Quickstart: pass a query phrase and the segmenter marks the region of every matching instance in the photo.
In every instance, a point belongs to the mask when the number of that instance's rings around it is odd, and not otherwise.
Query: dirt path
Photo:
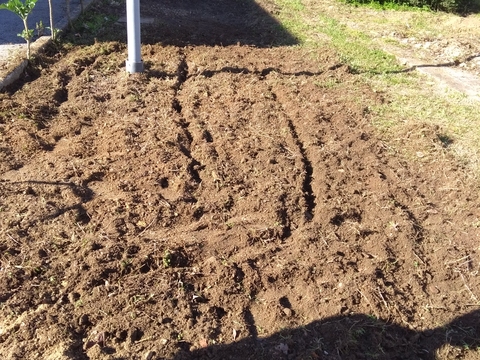
[[[358,359],[477,358],[479,333],[479,202],[477,183],[445,152],[436,129],[419,123],[400,136],[406,145],[429,155],[408,160],[379,138],[370,124],[369,105],[385,101],[348,71],[328,49],[317,51],[282,45],[296,41],[288,33],[275,31],[275,22],[253,3],[236,2],[237,7],[215,0],[199,2],[164,2],[164,15],[190,10],[184,17],[176,17],[178,31],[170,34],[165,24],[153,24],[146,41],[154,44],[160,37],[164,43],[144,46],[145,73],[129,77],[124,73],[125,47],[119,42],[97,40],[94,45],[76,46],[63,54],[44,59],[44,71],[12,93],[0,94],[0,356],[5,359]],[[220,29],[213,38],[209,30]],[[259,1],[268,10],[271,3]]]
[[[452,89],[464,94],[472,101],[480,101],[480,79],[476,65],[468,68],[464,67],[458,67],[459,63],[452,62],[440,63],[432,58],[428,61],[416,55],[416,51],[401,49],[395,47],[384,45],[384,50],[396,56],[399,61],[408,67],[407,71],[415,70],[436,80],[440,89],[445,90]],[[475,60],[479,56],[472,57],[469,61]]]

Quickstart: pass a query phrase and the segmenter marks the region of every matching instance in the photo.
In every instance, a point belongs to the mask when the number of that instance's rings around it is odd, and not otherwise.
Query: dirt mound
[[[379,138],[369,123],[369,105],[383,100],[362,83],[327,49],[304,50],[294,47],[175,45],[150,44],[143,48],[146,73],[129,77],[124,70],[124,45],[111,41],[76,47],[47,66],[39,77],[10,94],[1,94],[0,117],[1,154],[0,161],[0,303],[0,353],[4,359],[166,359],[215,358],[219,359],[396,358],[474,358],[478,339],[478,278],[479,198],[468,175],[446,152],[440,130],[420,124],[403,136],[405,146],[418,146],[417,158],[408,160]]]

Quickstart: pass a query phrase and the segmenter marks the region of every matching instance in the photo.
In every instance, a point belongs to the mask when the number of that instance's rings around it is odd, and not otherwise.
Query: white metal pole
[[[141,59],[141,51],[140,28],[140,0],[126,0],[127,20],[127,34],[128,54],[128,58],[126,62],[126,72],[132,73],[143,72],[144,68],[144,65]]]

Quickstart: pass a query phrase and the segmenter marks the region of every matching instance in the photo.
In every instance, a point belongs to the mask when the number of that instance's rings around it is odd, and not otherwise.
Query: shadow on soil
[[[59,187],[69,187],[74,195],[79,198],[80,202],[72,205],[61,208],[56,208],[54,212],[39,219],[39,221],[43,221],[56,218],[71,210],[76,210],[77,214],[77,222],[83,224],[89,223],[90,219],[86,210],[83,206],[83,204],[89,201],[93,198],[94,194],[92,190],[87,185],[89,181],[99,180],[95,176],[95,172],[89,179],[85,180],[83,185],[77,185],[73,183],[65,182],[54,182],[31,180],[16,182],[11,182],[12,185],[26,184],[39,185],[45,185]],[[27,194],[36,195],[36,191],[29,186],[25,191]]]
[[[263,47],[293,45],[298,44],[298,40],[283,27],[271,14],[279,11],[274,4],[271,4],[272,9],[267,10],[262,8],[253,0],[240,1],[236,0],[166,0],[162,1],[142,0],[141,5],[141,14],[146,23],[142,24],[142,43],[157,43],[180,46],[195,45],[224,46],[238,44]]]
[[[143,44],[158,44],[180,46],[194,45],[223,46],[240,44],[262,47],[293,45],[298,44],[298,40],[283,27],[271,14],[279,11],[274,4],[270,4],[272,8],[267,10],[260,7],[258,3],[253,0],[205,0],[201,1],[195,0],[166,0],[162,1],[148,0],[142,0],[140,7],[142,22],[141,28],[142,32],[141,39]],[[123,27],[122,36],[126,41],[126,23],[116,23],[118,28]],[[125,15],[125,11],[122,6],[119,16]]]
[[[325,71],[317,72],[304,71],[292,72],[283,72],[278,68],[270,67],[259,70],[252,70],[245,67],[234,67],[230,66],[228,67],[224,67],[218,70],[210,70],[206,69],[198,73],[206,78],[211,78],[216,75],[221,73],[240,74],[254,74],[263,79],[270,73],[275,72],[283,76],[291,76],[295,77],[302,76],[308,76],[306,77],[322,75]],[[155,63],[147,61],[145,63],[145,72],[148,76],[161,79],[173,78],[183,71],[180,65],[177,73],[170,73],[154,70]],[[198,74],[191,75],[186,74],[184,79],[175,84],[174,87],[178,89],[180,85],[188,79],[194,76],[198,76]],[[328,71],[333,71],[343,66],[342,64],[337,64],[327,68]],[[178,103],[174,108],[180,105]]]
[[[270,4],[271,9],[264,9],[255,0],[166,0],[162,1],[150,0],[141,0],[140,10],[142,22],[141,27],[141,39],[142,45],[151,44],[171,45],[180,47],[189,46],[218,46],[243,45],[261,47],[290,46],[299,44],[299,40],[288,31],[271,14],[281,11],[274,3]],[[89,45],[99,42],[117,41],[123,43],[127,43],[127,29],[125,4],[118,2],[114,6],[109,2],[100,0],[93,3],[87,12],[76,20],[73,25],[61,38],[64,44]],[[40,76],[38,68],[43,60],[39,58],[37,62],[27,68],[23,80],[4,90],[13,93],[22,87],[24,83],[31,82]],[[47,47],[46,53],[51,56],[62,49],[62,45],[52,44]],[[114,20],[119,18],[124,20],[120,21]]]
[[[330,317],[320,321],[313,322],[303,327],[283,330],[267,338],[258,338],[257,329],[252,316],[244,316],[248,324],[246,339],[227,345],[215,345],[190,352],[185,350],[180,350],[173,360],[202,359],[364,359],[417,359],[432,360],[436,359],[436,352],[448,344],[457,347],[459,352],[477,351],[480,344],[480,309],[458,317],[444,326],[424,331],[414,331],[405,327],[385,322],[363,314]]]

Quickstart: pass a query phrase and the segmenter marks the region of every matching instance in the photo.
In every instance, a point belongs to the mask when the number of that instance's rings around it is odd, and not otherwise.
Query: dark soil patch
[[[39,77],[6,94],[0,94],[0,356],[6,359],[391,359],[476,358],[479,344],[478,279],[479,202],[477,185],[448,154],[440,140],[441,130],[420,124],[403,135],[404,145],[430,155],[410,161],[381,139],[370,125],[368,104],[383,101],[344,67],[331,50],[289,47],[284,30],[252,32],[261,25],[270,28],[276,23],[252,2],[210,1],[203,1],[200,10],[146,28],[143,56],[148,68],[143,75],[125,75],[125,44],[98,40],[95,44],[76,46],[47,64]],[[141,1],[146,16],[169,15],[176,3],[193,9],[197,2],[153,2]],[[276,11],[268,1],[257,1],[267,10]],[[253,21],[252,25],[239,30],[237,23]],[[201,25],[201,37],[193,33],[194,25]],[[221,25],[222,35],[212,31]]]

